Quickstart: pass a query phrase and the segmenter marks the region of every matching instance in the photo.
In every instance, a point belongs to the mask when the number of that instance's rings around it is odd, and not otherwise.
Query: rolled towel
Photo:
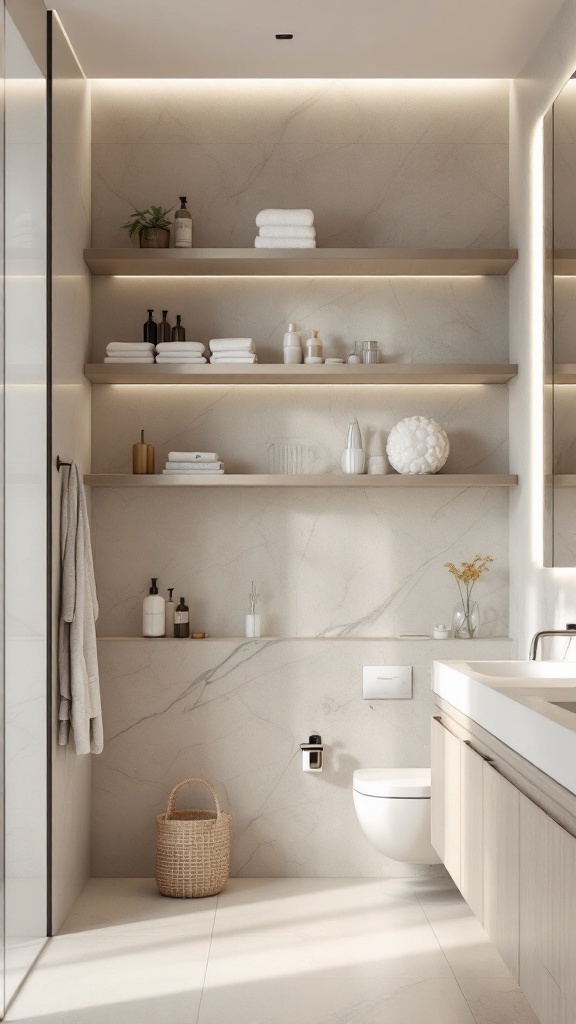
[[[161,353],[186,352],[203,355],[205,347],[202,343],[190,341],[191,342],[182,342],[177,341],[173,342],[165,342],[159,343],[156,347],[156,352]]]
[[[133,364],[154,364],[154,358],[152,355],[148,356],[143,355],[139,357],[134,357],[124,358],[116,356],[105,357],[104,362],[106,364],[128,365]]]
[[[194,451],[196,452],[170,452],[168,458],[168,462],[183,463],[214,463],[219,461],[219,455],[216,453],[200,452]]]
[[[178,355],[171,356],[166,354],[164,355],[161,354],[156,357],[156,362],[159,364],[187,364],[196,365],[207,364],[207,357],[188,355],[181,353]]]
[[[166,464],[164,472],[185,473],[189,473],[193,472],[200,473],[208,473],[223,469],[223,463],[219,461],[207,463],[190,463],[186,464],[178,463],[173,463],[169,461]]]
[[[113,342],[108,344],[106,350],[108,354],[121,353],[141,353],[146,354],[154,352],[154,345],[147,343],[127,343]]]
[[[259,228],[259,237],[284,238],[305,238],[312,239],[316,238],[316,229],[313,227],[293,225],[289,226],[281,225],[265,225]]]
[[[275,225],[290,226],[294,225],[299,226],[313,226],[314,220],[314,215],[312,211],[308,209],[266,209],[258,213],[256,220],[256,224],[259,228],[264,226]]]
[[[261,249],[303,249],[316,248],[316,243],[315,239],[290,238],[265,238],[258,235],[255,239],[255,247]]]
[[[234,364],[253,364],[258,362],[257,356],[254,354],[241,355],[237,353],[221,353],[210,358],[210,363],[215,365]]]
[[[221,352],[228,352],[232,351],[245,352],[250,352],[254,353],[256,351],[254,341],[250,338],[219,338],[215,339],[211,339],[209,343],[210,350],[214,354]]]

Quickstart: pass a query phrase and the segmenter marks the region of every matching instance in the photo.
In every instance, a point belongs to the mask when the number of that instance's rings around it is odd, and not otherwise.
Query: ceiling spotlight
[[[279,33],[274,36],[278,40],[292,40],[293,38],[293,34],[291,33]]]

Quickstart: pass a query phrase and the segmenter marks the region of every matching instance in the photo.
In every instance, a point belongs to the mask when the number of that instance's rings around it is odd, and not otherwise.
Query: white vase
[[[341,463],[342,469],[345,474],[356,475],[360,475],[365,472],[366,460],[366,452],[361,448],[346,448],[342,454]]]

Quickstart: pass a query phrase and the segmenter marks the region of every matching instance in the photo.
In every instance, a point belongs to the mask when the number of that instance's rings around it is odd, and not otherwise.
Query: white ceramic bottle
[[[310,337],[307,340],[305,344],[305,355],[304,362],[307,364],[319,364],[323,363],[323,344],[321,339],[319,338],[317,330],[313,330]]]
[[[347,446],[342,455],[341,463],[344,474],[359,475],[365,473],[366,459],[366,454],[362,446],[362,437],[357,419],[355,419],[349,424],[347,438]]]
[[[302,363],[303,357],[302,343],[300,334],[296,331],[296,324],[290,322],[288,332],[284,335],[283,350],[283,358],[284,364],[298,364]]]
[[[157,578],[152,578],[152,584],[150,588],[148,596],[144,599],[143,606],[143,637],[165,637],[165,599],[158,593]]]

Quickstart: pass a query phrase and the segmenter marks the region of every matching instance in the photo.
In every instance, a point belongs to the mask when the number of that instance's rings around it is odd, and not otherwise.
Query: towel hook
[[[64,466],[71,466],[72,462],[66,462],[61,460],[59,455],[57,455],[56,463],[56,467],[58,471]]]

